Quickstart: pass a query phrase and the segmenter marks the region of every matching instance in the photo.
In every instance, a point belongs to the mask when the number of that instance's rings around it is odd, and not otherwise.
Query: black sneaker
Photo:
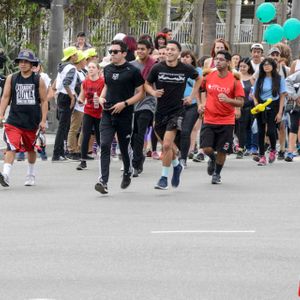
[[[123,174],[123,178],[121,184],[121,188],[124,189],[125,189],[130,185],[131,181],[131,174]]]
[[[243,155],[243,151],[240,150],[237,152],[236,159],[243,159],[244,153]]]
[[[87,155],[84,157],[82,157],[82,159],[87,160],[94,160],[94,157]]]
[[[8,176],[3,174],[0,172],[0,185],[2,185],[4,187],[9,187],[9,180]]]
[[[213,174],[215,170],[215,160],[209,159],[207,169],[208,176],[209,174],[210,176],[213,175]]]
[[[133,171],[133,177],[138,177],[139,175],[139,170],[134,168]]]
[[[95,184],[95,190],[102,194],[107,194],[108,192],[108,188],[106,183],[105,183],[101,180]]]
[[[86,161],[82,160],[79,165],[78,165],[76,169],[78,170],[82,170],[87,168],[87,166]]]
[[[212,176],[212,178],[211,183],[214,184],[219,184],[223,181],[221,181],[221,176],[218,174],[214,173]]]
[[[201,162],[205,160],[204,154],[200,152],[199,153],[194,155],[193,160],[195,162]]]
[[[285,152],[283,151],[279,151],[277,156],[277,160],[284,160],[285,158]]]

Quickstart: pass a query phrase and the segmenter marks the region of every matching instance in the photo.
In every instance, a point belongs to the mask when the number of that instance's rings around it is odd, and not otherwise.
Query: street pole
[[[57,73],[57,64],[61,61],[62,55],[63,44],[64,24],[64,12],[63,8],[64,0],[53,0],[51,4],[50,32],[49,39],[48,62],[48,73],[53,82],[55,80]],[[57,127],[56,113],[56,109],[51,104],[51,108],[48,114],[49,130],[53,132]]]
[[[194,3],[193,17],[193,21],[192,34],[193,43],[195,46],[195,52],[198,57],[201,57],[203,54],[201,48],[202,29],[203,17],[203,8],[204,0],[196,0]]]
[[[298,38],[294,40],[289,43],[292,50],[292,54],[293,58],[299,58],[300,46],[300,35]],[[292,5],[292,9],[291,16],[292,18],[296,18],[300,19],[300,1],[298,0],[293,0]]]

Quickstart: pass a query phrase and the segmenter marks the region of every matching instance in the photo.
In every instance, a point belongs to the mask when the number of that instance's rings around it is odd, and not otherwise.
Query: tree
[[[210,51],[216,37],[216,10],[217,8],[216,4],[216,0],[206,0],[204,1],[203,12],[203,43],[202,54],[205,55],[210,55]]]

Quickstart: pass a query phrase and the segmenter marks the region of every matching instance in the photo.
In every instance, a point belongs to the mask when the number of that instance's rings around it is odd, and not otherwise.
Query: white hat
[[[117,33],[113,39],[114,40],[123,40],[126,35],[123,33]]]
[[[258,43],[254,43],[253,45],[252,43],[251,50],[254,49],[259,49],[263,51],[264,49],[262,44]]]

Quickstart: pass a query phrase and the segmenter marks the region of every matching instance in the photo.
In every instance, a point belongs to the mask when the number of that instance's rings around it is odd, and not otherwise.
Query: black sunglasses
[[[112,54],[118,54],[118,53],[123,51],[120,50],[109,50],[108,53],[110,54],[114,53]]]

